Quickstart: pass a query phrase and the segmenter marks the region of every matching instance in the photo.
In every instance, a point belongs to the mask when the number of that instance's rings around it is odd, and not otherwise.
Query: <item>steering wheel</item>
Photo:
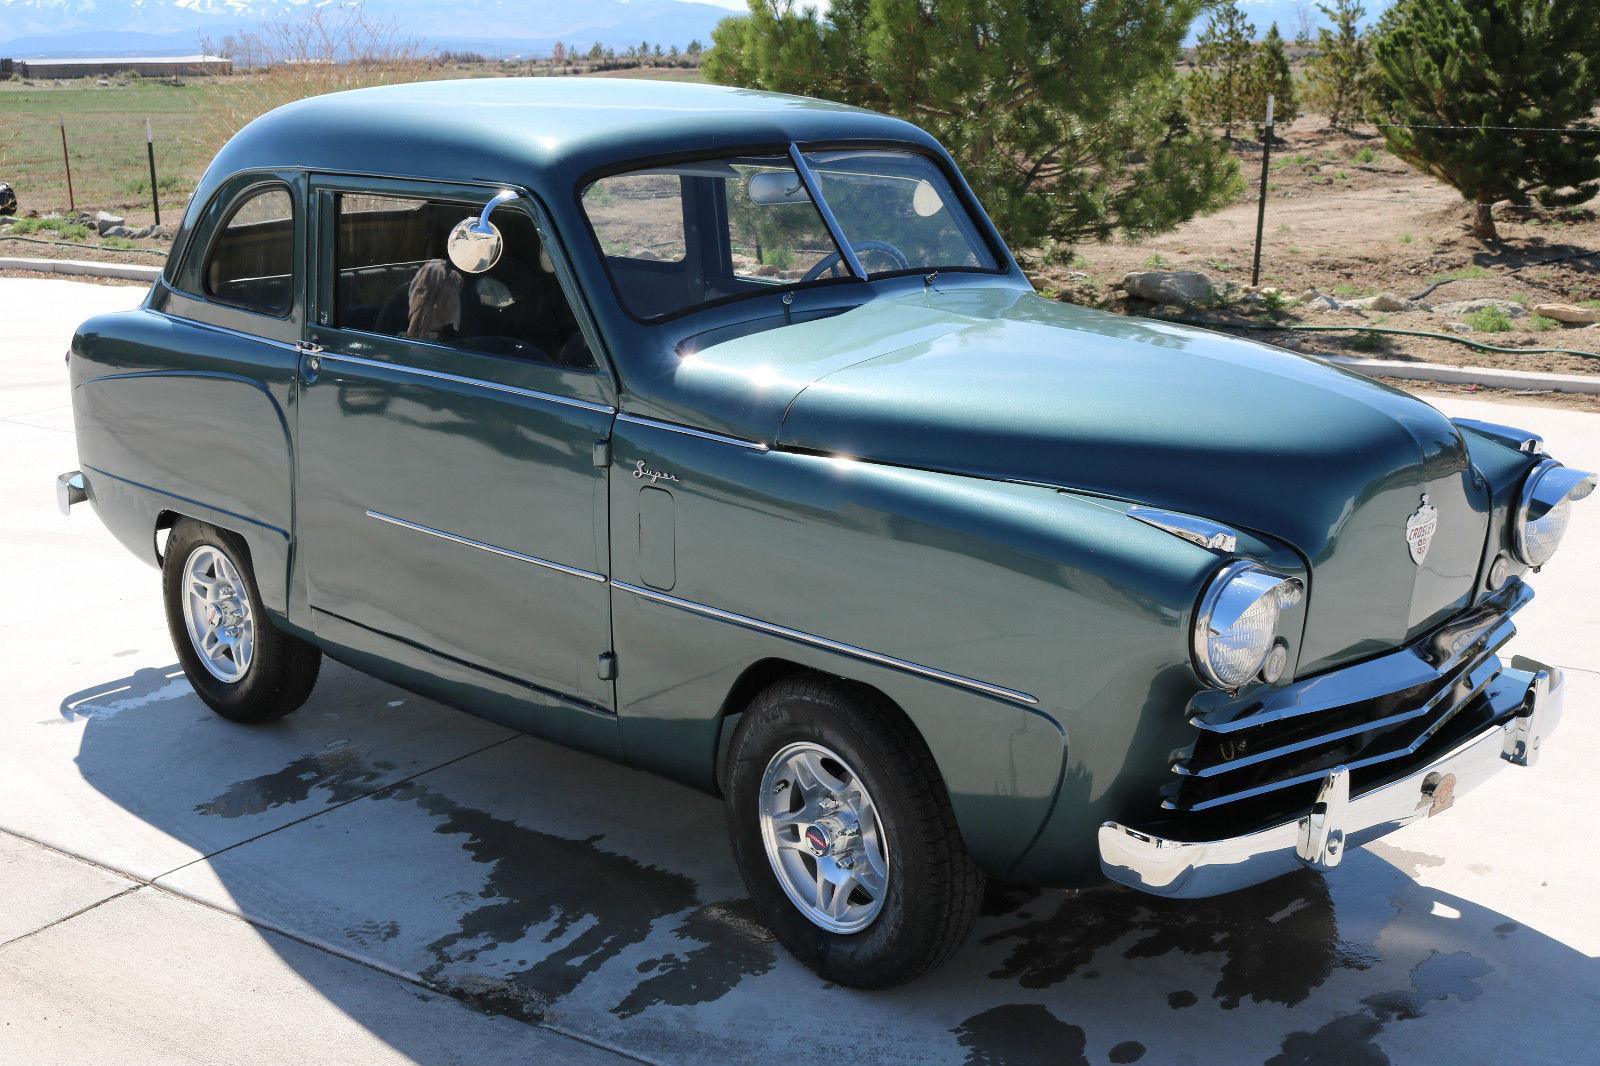
[[[897,268],[902,270],[911,269],[908,257],[892,244],[877,240],[852,242],[851,248],[858,253],[876,251],[888,256],[897,264]],[[827,254],[808,270],[800,281],[807,282],[817,280],[824,272],[837,266],[842,260],[841,254],[836,251]]]

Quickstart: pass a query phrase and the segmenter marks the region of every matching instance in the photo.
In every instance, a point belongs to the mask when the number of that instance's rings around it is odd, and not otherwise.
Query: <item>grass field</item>
[[[150,119],[154,134],[164,221],[175,221],[190,191],[221,142],[231,132],[219,118],[249,85],[249,76],[216,79],[187,79],[180,85],[134,77],[109,79],[104,87],[91,78],[56,81],[0,81],[0,179],[16,189],[23,211],[66,211],[69,207],[59,121],[65,120],[71,157],[73,190],[79,209],[111,209],[148,220],[149,182],[145,146],[145,119]],[[638,77],[693,81],[703,80],[698,69],[632,69],[608,71],[595,76]],[[430,68],[426,77],[493,76],[499,66]]]
[[[68,198],[61,146],[60,121],[65,121],[71,155],[73,185],[79,207],[91,209],[149,205],[148,172],[145,145],[145,120],[149,118],[155,137],[162,198],[175,216],[215,146],[202,143],[198,117],[216,91],[214,85],[194,80],[178,87],[153,80],[132,78],[101,87],[92,78],[50,83],[0,82],[0,179],[15,187],[23,210],[67,210]]]

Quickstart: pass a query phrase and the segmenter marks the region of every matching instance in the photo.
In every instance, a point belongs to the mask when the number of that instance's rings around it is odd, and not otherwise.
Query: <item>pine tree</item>
[[[1252,92],[1248,102],[1251,116],[1265,118],[1266,98],[1270,93],[1275,99],[1275,121],[1286,126],[1298,116],[1298,103],[1292,70],[1278,26],[1274,23],[1263,41],[1256,50],[1252,80]]]
[[[827,19],[788,0],[751,0],[749,14],[725,19],[716,29],[703,68],[712,81],[836,99],[901,116],[929,130],[950,149],[1007,240],[1024,255],[1062,256],[1080,241],[1157,233],[1229,202],[1239,187],[1238,168],[1221,139],[1173,123],[1182,95],[1175,64],[1201,0],[833,0]]]
[[[1238,8],[1236,0],[1225,0],[1213,9],[1196,46],[1196,69],[1188,81],[1189,110],[1198,121],[1222,127],[1226,137],[1232,138],[1234,128],[1247,122],[1259,109],[1252,108],[1255,85],[1255,29]]]
[[[1474,236],[1498,240],[1492,208],[1501,201],[1525,206],[1532,198],[1551,208],[1583,203],[1600,191],[1600,129],[1591,117],[1600,98],[1600,32],[1590,0],[1403,0],[1382,20],[1374,47],[1382,102],[1390,123],[1382,130],[1391,152],[1456,189],[1475,206]]]
[[[1332,6],[1318,3],[1318,7],[1333,24],[1332,29],[1323,28],[1318,31],[1318,50],[1308,65],[1308,86],[1311,105],[1326,113],[1331,127],[1344,130],[1365,117],[1368,109],[1368,77],[1371,57],[1369,44],[1358,25],[1367,12],[1359,0],[1333,0]]]

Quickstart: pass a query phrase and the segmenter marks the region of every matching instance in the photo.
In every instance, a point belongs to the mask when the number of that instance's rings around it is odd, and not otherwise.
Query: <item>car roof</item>
[[[638,159],[721,149],[736,150],[796,142],[852,141],[909,142],[937,149],[931,138],[912,124],[860,108],[796,96],[704,84],[596,77],[550,77],[542,78],[483,78],[411,83],[353,90],[305,99],[281,107],[249,123],[221,151],[208,176],[217,181],[242,170],[292,168],[441,180],[569,184],[585,173]]]

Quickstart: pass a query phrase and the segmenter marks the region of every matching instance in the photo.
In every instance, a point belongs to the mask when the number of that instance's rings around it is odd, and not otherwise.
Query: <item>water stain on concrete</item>
[[[422,973],[428,979],[448,982],[452,970],[524,939],[530,929],[546,925],[542,940],[554,950],[503,977],[519,993],[533,993],[549,1002],[562,997],[624,949],[646,940],[656,922],[698,903],[692,879],[599,847],[600,835],[577,840],[553,835],[460,804],[422,784],[406,783],[379,792],[378,798],[411,801],[440,820],[434,832],[465,837],[467,854],[490,869],[475,906],[462,915],[458,929],[426,946],[437,962]]]
[[[966,1066],[1031,1066],[1047,1062],[1055,1066],[1087,1066],[1085,1033],[1081,1027],[1060,1020],[1043,1004],[1006,1004],[972,1015],[952,1031],[961,1047],[967,1049]]]
[[[1116,1064],[1127,1064],[1136,1062],[1143,1058],[1147,1049],[1141,1042],[1131,1040],[1122,1042],[1111,1048],[1108,1057],[1110,1062]]]
[[[674,931],[676,938],[700,944],[680,954],[673,953],[639,963],[638,972],[650,975],[636,987],[611,1012],[622,1018],[632,1017],[657,1004],[691,1006],[716,1000],[729,993],[744,977],[765,975],[777,964],[773,937],[769,930],[760,923],[749,900],[743,899],[710,904],[693,911]]]
[[[981,905],[980,914],[985,917],[1002,917],[1018,913],[1024,907],[1040,898],[1044,891],[1039,888],[1013,884],[991,879],[986,883],[984,897]],[[1023,919],[1031,916],[1027,914],[1019,914]]]
[[[1423,870],[1440,867],[1445,864],[1445,859],[1441,857],[1398,847],[1378,839],[1365,845],[1366,849],[1400,869],[1414,879],[1420,876]]]
[[[369,946],[394,939],[399,933],[399,924],[393,921],[385,921],[369,920],[358,925],[348,931],[347,935],[353,940],[365,946]]]
[[[646,941],[657,923],[679,913],[685,915],[673,934],[689,947],[640,964],[641,980],[614,1010],[626,1018],[657,1004],[689,1006],[721,998],[747,977],[768,973],[776,962],[773,941],[743,899],[700,905],[693,879],[600,847],[601,834],[575,840],[543,832],[459,803],[416,779],[377,787],[391,763],[366,764],[354,748],[334,746],[291,762],[279,771],[238,782],[195,810],[208,815],[237,818],[306,800],[314,789],[323,789],[334,802],[368,796],[374,801],[412,803],[436,819],[435,833],[464,837],[470,859],[489,868],[485,882],[476,893],[457,891],[446,898],[464,908],[455,930],[425,946],[434,961],[420,976],[478,1008],[528,1021],[542,1018],[548,1006],[627,949]],[[396,923],[372,920],[347,932],[357,942],[370,945],[399,935]],[[497,953],[524,942],[538,928],[548,952],[522,951],[510,970]]]
[[[1152,959],[1173,952],[1191,955],[1222,955],[1221,971],[1212,996],[1227,1010],[1246,1000],[1294,1005],[1303,1001],[1338,968],[1365,970],[1375,962],[1373,955],[1340,939],[1331,898],[1322,879],[1307,870],[1225,896],[1204,900],[1164,900],[1119,888],[1096,889],[1062,899],[1051,915],[987,935],[984,944],[1010,944],[1010,953],[991,978],[1017,981],[1025,988],[1041,990],[1082,972],[1095,960],[1095,971],[1110,970],[1119,981],[1127,967],[1113,965],[1101,953],[1124,942],[1122,960]]]
[[[1410,989],[1385,992],[1366,997],[1361,1010],[1336,1017],[1315,1031],[1301,1031],[1289,1034],[1282,1043],[1280,1053],[1267,1061],[1266,1066],[1310,1066],[1335,1062],[1343,1066],[1389,1066],[1390,1060],[1375,1039],[1394,1023],[1422,1018],[1428,1004],[1453,998],[1464,1002],[1478,997],[1483,991],[1477,980],[1494,971],[1486,962],[1463,951],[1444,956],[1435,951],[1412,968]]]
[[[197,805],[195,811],[202,814],[230,818],[258,815],[274,808],[306,801],[314,788],[326,790],[329,802],[339,803],[358,798],[370,791],[395,766],[382,760],[367,766],[355,749],[343,747],[318,752],[296,759],[280,770],[235,783],[214,799]]]
[[[1412,970],[1411,980],[1414,990],[1426,1000],[1442,1000],[1453,997],[1463,1002],[1477,998],[1484,991],[1477,981],[1494,971],[1488,963],[1467,952],[1457,952],[1446,955],[1433,951]]]

